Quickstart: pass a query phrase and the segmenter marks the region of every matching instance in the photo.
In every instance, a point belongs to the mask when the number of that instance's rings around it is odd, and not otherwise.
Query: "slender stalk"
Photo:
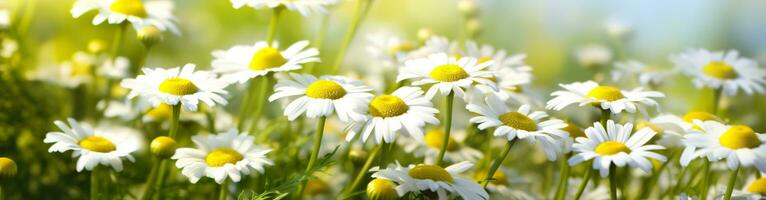
[[[213,110],[210,110],[205,113],[206,117],[206,119],[208,126],[208,131],[210,131],[212,133],[216,133],[217,131],[215,124],[215,117],[213,114]]]
[[[683,183],[683,179],[684,179],[689,167],[682,167],[682,169],[681,170],[676,178],[677,179],[677,183],[675,187],[671,190],[671,192],[673,196],[677,194],[680,190],[682,185],[684,185]]]
[[[618,183],[617,180],[617,176],[616,165],[612,164],[610,164],[609,173],[610,194],[610,199],[613,200],[617,200],[617,187]]]
[[[0,200],[5,200],[5,196],[3,188],[3,186],[4,185],[0,184]]]
[[[316,48],[321,51],[322,46],[326,37],[328,30],[329,30],[330,14],[324,14],[321,19],[320,26],[318,31],[313,39],[312,45]],[[306,73],[313,74],[315,73],[315,67],[318,62],[307,63],[304,70]]]
[[[711,173],[710,168],[711,162],[707,160],[704,160],[705,162],[703,166],[703,171],[702,182],[700,190],[700,199],[702,200],[706,200],[709,193],[709,184]]]
[[[147,185],[141,197],[142,200],[146,200],[150,199],[153,195],[154,188],[157,182],[157,178],[160,168],[162,159],[157,159],[154,163],[147,180]]]
[[[606,127],[607,121],[610,119],[611,115],[611,110],[607,109],[601,109],[600,121],[603,126]]]
[[[219,200],[227,200],[228,198],[228,185],[229,185],[231,181],[229,179],[225,179],[223,183],[221,184],[220,185]]]
[[[503,162],[509,153],[516,140],[512,140],[508,142],[502,154],[492,165],[488,172],[488,173],[485,177],[485,179],[482,184],[482,187],[486,188],[487,186],[493,179],[494,174]]]
[[[386,155],[389,154],[390,146],[392,146],[392,144],[387,143],[384,141],[380,144],[381,148],[381,155],[379,156],[378,165],[380,168],[384,168],[386,164]]]
[[[741,167],[742,166],[738,167],[737,167],[730,177],[727,185],[726,192],[723,198],[723,200],[730,200],[731,198],[734,187],[739,170],[740,172]]]
[[[268,45],[271,46],[273,41],[276,34],[278,21],[280,16],[280,13],[286,8],[283,6],[277,6],[279,7],[275,7],[272,11],[272,15],[270,21],[268,25],[268,29],[267,36],[266,40]]]
[[[336,74],[338,71],[344,59],[347,50],[356,33],[357,30],[367,12],[367,11],[372,3],[372,0],[357,0],[356,10],[351,22],[350,26],[345,35],[340,46],[340,48],[332,66],[329,74]]]
[[[578,187],[578,189],[573,199],[574,200],[579,200],[583,193],[583,192],[592,176],[593,171],[591,168],[591,162],[588,162],[587,166],[586,167],[586,171],[584,175],[583,176],[582,181]]]
[[[435,165],[439,165],[442,163],[444,155],[446,152],[448,146],[451,130],[452,121],[452,117],[454,98],[455,93],[450,91],[450,93],[446,96],[445,109],[445,118],[444,133],[445,135],[443,141],[442,146],[438,155],[436,159]]]
[[[273,73],[269,73],[264,76],[260,85],[259,90],[254,97],[256,98],[255,105],[255,109],[253,112],[253,116],[249,133],[253,134],[260,129],[258,128],[259,122],[263,115],[263,112],[267,97],[271,95],[269,93],[275,80]],[[261,134],[267,134],[266,132]]]
[[[248,84],[249,83],[245,92],[242,100],[240,104],[240,109],[239,113],[238,124],[237,123],[238,130],[245,130],[244,124],[245,125],[244,121],[248,119],[252,105],[250,102],[252,101],[252,98],[254,91],[252,90],[256,90],[258,86],[255,78],[248,80]]]
[[[712,105],[712,112],[714,115],[718,115],[719,113],[719,106],[723,88],[721,87],[719,88],[714,90],[714,97]]]
[[[163,159],[158,162],[160,163],[157,178],[157,183],[155,183],[155,187],[153,193],[155,195],[162,195],[162,189],[164,188],[167,169],[168,167],[168,161],[167,159]],[[152,198],[154,197],[150,196],[146,198]]]
[[[556,200],[563,200],[565,197],[567,192],[568,186],[568,180],[570,168],[568,164],[568,160],[571,155],[571,153],[566,153],[568,154],[563,154],[560,162],[559,183],[555,193],[554,198]]]
[[[349,196],[356,188],[365,177],[365,175],[369,173],[368,172],[375,158],[379,153],[383,147],[383,144],[381,144],[372,150],[371,154],[367,159],[362,167],[359,171],[357,175],[354,179],[351,185],[348,185],[346,189],[344,191],[342,197],[344,198]]]
[[[315,138],[314,137],[314,142],[312,150],[310,157],[305,173],[309,173],[312,171],[319,153],[321,147],[321,143],[324,131],[325,122],[327,117],[323,116],[318,118],[317,122]],[[303,197],[303,193],[308,182],[309,181],[303,181],[302,187],[300,187],[298,194],[297,192],[298,198]]]
[[[171,124],[170,129],[168,136],[174,139],[176,139],[175,137],[177,134],[178,130],[180,113],[181,109],[181,104],[179,101],[177,104],[172,106],[171,120]]]
[[[91,200],[95,200],[99,199],[100,191],[99,192],[100,187],[99,182],[100,171],[100,167],[95,167],[91,172],[91,185],[90,198]]]
[[[117,56],[118,58],[119,51],[123,44],[124,37],[128,24],[127,22],[120,24],[118,30],[115,32],[114,39],[112,43],[111,56],[111,61],[115,63]],[[107,83],[104,94],[104,107],[101,114],[96,118],[99,119],[103,116],[103,112],[109,108],[111,99],[112,99],[112,95],[111,88],[115,81],[109,80]],[[93,76],[96,77],[98,76]]]

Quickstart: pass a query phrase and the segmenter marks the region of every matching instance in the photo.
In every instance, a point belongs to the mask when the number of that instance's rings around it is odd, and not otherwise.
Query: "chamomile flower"
[[[429,55],[427,58],[408,60],[401,72],[397,77],[398,82],[409,79],[416,79],[412,84],[416,86],[433,84],[426,93],[427,98],[432,99],[438,91],[441,95],[447,95],[453,92],[459,97],[464,98],[466,97],[464,89],[470,87],[476,83],[489,86],[494,87],[494,82],[490,80],[492,73],[484,69],[493,64],[491,61],[479,63],[477,59],[469,57],[465,57],[458,59],[454,57],[449,57],[443,53]]]
[[[308,118],[314,118],[324,116],[329,116],[336,112],[341,121],[349,122],[349,120],[358,121],[363,121],[366,117],[357,111],[364,106],[374,96],[368,92],[372,90],[370,87],[363,85],[361,81],[353,80],[339,76],[324,76],[317,78],[308,74],[299,74],[291,73],[290,76],[295,80],[284,79],[279,81],[275,86],[274,93],[269,97],[269,101],[285,98],[298,97],[284,108],[284,114],[289,120],[293,120],[305,112]]]
[[[235,129],[229,129],[228,131],[213,135],[201,135],[193,136],[192,140],[197,146],[197,148],[178,148],[171,159],[176,160],[176,167],[182,169],[182,174],[190,179],[190,183],[197,183],[201,177],[209,177],[215,180],[219,184],[223,183],[227,177],[234,182],[239,182],[243,176],[246,176],[256,171],[263,174],[265,165],[273,165],[273,162],[265,156],[272,150],[260,147],[254,145],[255,137],[251,136],[246,133],[240,133]]]
[[[569,134],[569,137],[563,138],[562,147],[562,153],[568,153],[572,151],[572,147],[574,143],[576,138],[581,137],[586,137],[585,132],[579,127],[571,122],[566,122],[567,126],[561,129]]]
[[[69,118],[68,125],[61,121],[55,121],[54,123],[62,132],[55,131],[47,133],[44,142],[53,144],[48,151],[51,152],[61,152],[72,151],[73,157],[79,157],[75,168],[79,172],[83,170],[92,170],[98,165],[110,166],[117,171],[122,171],[123,167],[123,158],[134,163],[135,159],[131,154],[139,149],[142,145],[139,133],[129,128],[115,127],[106,127],[103,129],[94,129],[86,124],[81,124],[73,119]]]
[[[434,115],[439,111],[433,107],[432,102],[423,96],[423,92],[420,88],[412,87],[403,87],[396,90],[390,95],[380,95],[373,98],[368,104],[366,108],[362,107],[362,113],[368,117],[365,121],[353,123],[351,132],[347,135],[346,140],[351,141],[358,133],[363,141],[367,141],[368,138],[374,138],[376,143],[392,143],[399,132],[405,133],[417,141],[423,141],[423,127],[427,124],[438,125],[439,121]]]
[[[404,151],[413,155],[419,158],[424,157],[425,163],[434,163],[435,160],[444,144],[444,139],[445,135],[442,129],[431,129],[425,132],[423,140],[398,140],[400,144],[402,144]],[[443,160],[452,162],[469,161],[474,162],[481,158],[483,153],[469,146],[462,144],[465,139],[466,135],[464,131],[453,131],[449,138]]]
[[[131,90],[127,97],[130,99],[139,96],[146,98],[155,108],[164,103],[170,105],[176,105],[180,103],[187,111],[196,111],[200,101],[211,106],[218,104],[226,105],[228,101],[223,97],[228,93],[223,89],[229,85],[224,80],[216,78],[213,73],[206,71],[195,71],[196,64],[187,64],[182,67],[177,67],[169,69],[155,68],[143,68],[144,75],[140,75],[134,79],[130,78],[122,80],[121,86]]]
[[[597,68],[605,66],[611,61],[613,56],[611,50],[605,46],[598,44],[589,44],[578,48],[575,52],[575,57],[578,63],[582,66],[589,69]]]
[[[657,145],[647,145],[646,143],[654,137],[656,133],[651,128],[643,128],[632,134],[633,124],[629,123],[623,125],[615,124],[613,120],[609,120],[606,125],[596,122],[590,127],[585,130],[586,137],[578,137],[573,147],[574,151],[579,153],[569,159],[569,165],[575,165],[582,162],[593,159],[592,168],[595,170],[599,170],[602,177],[606,177],[609,173],[610,164],[619,167],[623,167],[627,165],[633,167],[637,167],[647,173],[652,169],[653,165],[648,159],[653,159],[664,162],[666,161],[666,157],[651,151],[665,149],[665,147]]]
[[[271,72],[294,71],[302,68],[301,64],[319,61],[319,52],[314,48],[305,49],[309,45],[309,41],[301,41],[293,44],[285,50],[279,50],[278,44],[269,45],[264,41],[260,41],[251,46],[241,45],[234,46],[227,50],[217,50],[213,52],[214,59],[212,63],[213,71],[222,74],[221,78],[229,81],[243,83],[254,77],[266,75]]]
[[[77,0],[70,11],[71,15],[76,19],[86,13],[94,10],[98,12],[92,20],[93,25],[98,25],[106,21],[108,24],[120,24],[128,22],[137,30],[149,26],[153,26],[163,31],[168,30],[176,34],[180,34],[178,28],[174,23],[174,17],[172,13],[174,6],[173,2],[168,0],[148,0],[145,2],[141,0]]]
[[[630,60],[628,61],[615,63],[615,68],[611,72],[612,80],[617,81],[624,80],[624,78],[631,78],[635,77],[640,85],[645,86],[656,86],[660,85],[672,75],[674,74],[674,71],[665,70],[661,70],[638,61],[634,60]],[[629,80],[635,80],[634,78]]]
[[[384,66],[396,66],[404,62],[405,59],[409,57],[409,52],[415,50],[416,46],[412,43],[395,36],[388,36],[381,34],[371,35],[367,36],[367,40],[369,41],[369,45],[366,47],[366,51]]]
[[[338,0],[230,0],[234,8],[238,9],[244,6],[248,6],[256,9],[267,8],[275,8],[283,6],[289,10],[294,11],[301,13],[301,15],[306,16],[314,12],[327,13],[327,7],[333,6],[339,2]]]
[[[579,106],[592,105],[596,106],[604,110],[609,110],[615,114],[625,111],[630,113],[634,113],[640,104],[651,106],[658,106],[658,104],[653,98],[664,97],[664,94],[656,91],[645,91],[640,87],[634,89],[630,91],[622,90],[609,86],[601,86],[597,83],[592,81],[578,82],[568,84],[559,84],[566,90],[556,91],[550,95],[555,97],[547,102],[546,109],[560,110],[572,104],[578,104]]]
[[[17,41],[13,39],[7,37],[3,37],[0,41],[0,57],[5,58],[11,58],[17,51],[19,47],[19,45]]]
[[[760,200],[766,198],[766,178],[759,178],[753,180],[748,183],[746,187],[739,191],[734,191],[732,195],[732,199],[743,200]],[[721,196],[715,199],[720,199]]]
[[[103,64],[99,66],[98,70],[99,74],[100,74],[112,79],[121,79],[127,77],[130,65],[129,59],[125,57],[120,56],[114,59],[104,59]]]
[[[736,50],[713,52],[703,49],[689,50],[672,59],[676,66],[684,73],[693,77],[693,83],[697,88],[708,87],[721,90],[727,95],[732,96],[736,94],[739,89],[743,90],[746,94],[751,95],[755,93],[763,94],[766,90],[763,85],[766,84],[766,70],[760,68],[756,62],[750,59],[739,57],[739,53]]]
[[[501,168],[498,168],[486,188],[489,191],[490,197],[500,199],[544,199],[538,195],[531,192],[530,188],[531,181],[525,178],[519,174],[512,171]],[[474,172],[473,179],[478,182],[481,182],[485,180],[489,170],[487,169],[481,169]]]
[[[458,194],[462,199],[469,200],[478,200],[489,199],[489,195],[478,183],[458,175],[469,170],[474,165],[466,160],[462,162],[457,163],[445,168],[435,165],[422,164],[405,167],[398,164],[390,166],[386,169],[380,169],[374,168],[370,171],[375,171],[372,178],[379,178],[392,181],[398,184],[396,190],[400,197],[410,192],[432,192],[438,195],[439,200],[445,200],[449,199],[450,194]]]
[[[489,128],[495,127],[494,135],[504,137],[509,141],[516,139],[522,139],[535,143],[539,142],[546,155],[549,160],[555,160],[557,155],[561,150],[562,140],[568,136],[568,133],[562,129],[568,125],[562,121],[557,119],[542,120],[548,116],[546,112],[540,111],[536,111],[532,112],[529,105],[523,105],[519,107],[517,111],[513,111],[503,102],[498,98],[492,95],[488,95],[482,104],[469,103],[465,108],[480,115],[470,119],[470,122],[479,124],[478,128],[482,130]]]
[[[479,45],[472,41],[466,42],[466,56],[477,58],[480,62],[493,61],[493,64],[488,67],[488,70],[493,72],[498,86],[498,93],[504,96],[508,96],[507,92],[516,92],[521,91],[522,86],[531,83],[532,79],[532,67],[526,64],[524,60],[527,56],[524,54],[519,54],[509,55],[503,50],[495,48],[489,45]]]
[[[697,120],[693,122],[698,128],[694,131],[685,135],[684,143],[687,147],[682,154],[680,161],[683,166],[687,166],[694,158],[703,157],[713,162],[725,159],[729,169],[733,170],[739,167],[749,167],[754,166],[762,171],[766,171],[766,141],[766,137],[756,132],[748,126],[744,125],[728,125],[715,121],[701,121]]]

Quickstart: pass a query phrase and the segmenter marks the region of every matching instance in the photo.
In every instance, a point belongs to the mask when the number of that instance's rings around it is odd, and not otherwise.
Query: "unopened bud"
[[[161,136],[156,138],[151,142],[150,147],[150,151],[156,156],[160,158],[170,158],[175,152],[177,148],[177,144],[176,141],[169,137],[165,136]]]
[[[138,40],[142,42],[146,47],[150,47],[162,41],[163,40],[163,36],[161,30],[154,26],[145,26],[147,27],[140,28],[137,32],[137,36]]]

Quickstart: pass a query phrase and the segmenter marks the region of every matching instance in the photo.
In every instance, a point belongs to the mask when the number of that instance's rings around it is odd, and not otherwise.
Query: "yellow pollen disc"
[[[425,141],[426,144],[431,147],[437,149],[441,149],[443,145],[444,141],[445,134],[440,130],[435,129],[427,132],[426,133],[424,137]],[[451,136],[448,140],[447,149],[447,151],[454,151],[459,149],[460,148],[458,143]]]
[[[115,12],[127,15],[139,17],[144,18],[148,16],[148,15],[141,0],[117,0],[111,4],[110,9],[111,10]]]
[[[211,152],[206,156],[205,161],[208,166],[216,167],[220,167],[226,164],[234,164],[243,159],[243,156],[238,152],[232,149],[228,148],[221,148],[215,150]]]
[[[613,155],[622,152],[630,154],[631,150],[624,144],[619,142],[613,141],[607,141],[598,145],[595,150],[596,153],[602,155]]]
[[[0,177],[4,178],[9,177],[13,177],[17,174],[18,168],[16,164],[12,159],[5,157],[0,157]]]
[[[460,80],[469,77],[468,73],[461,67],[455,64],[445,64],[436,67],[431,71],[429,75],[432,79],[444,82],[452,82]]]
[[[754,193],[762,195],[766,195],[766,178],[761,178],[754,181],[747,187],[747,191],[751,193]]]
[[[370,114],[376,117],[393,117],[398,116],[407,112],[409,108],[407,104],[400,98],[396,96],[390,95],[382,95],[374,98],[369,104],[369,110]]]
[[[414,178],[419,179],[429,179],[435,181],[447,182],[451,183],[453,182],[453,178],[444,168],[434,165],[421,164],[416,166],[409,171],[408,175]]]
[[[269,47],[264,47],[255,53],[250,62],[248,66],[253,70],[256,71],[264,70],[269,68],[280,67],[288,61],[282,55],[279,50]]]
[[[330,185],[324,181],[317,179],[310,179],[306,184],[305,193],[309,195],[310,196],[314,196],[331,193],[331,190]]]
[[[98,136],[90,136],[80,141],[79,140],[79,145],[83,148],[89,150],[89,151],[105,153],[113,151],[117,148],[116,147],[112,142],[105,138]]]
[[[571,123],[567,122],[567,126],[561,129],[569,133],[569,136],[572,138],[582,137],[586,137],[586,136],[582,129]]]
[[[181,78],[170,78],[165,80],[160,84],[159,89],[162,92],[174,95],[180,96],[193,94],[197,92],[198,90],[197,86],[194,83],[187,79]]]
[[[703,73],[709,76],[722,80],[733,79],[738,77],[738,75],[735,69],[730,65],[724,62],[720,61],[712,61],[704,66],[703,69]]]
[[[656,132],[658,134],[660,134],[664,132],[664,129],[663,129],[655,124],[646,121],[642,121],[636,125],[636,129],[649,128]]]
[[[338,99],[346,95],[346,90],[339,84],[333,81],[327,80],[317,80],[308,86],[305,92],[307,96],[312,98],[327,99]]]
[[[411,51],[415,49],[415,47],[412,43],[406,42],[404,42],[389,48],[389,53],[393,54],[401,52],[407,52]]]
[[[725,147],[732,149],[748,148],[752,149],[761,145],[761,141],[759,140],[758,136],[753,129],[747,126],[743,125],[734,125],[721,135],[719,139],[720,144]]]
[[[172,106],[171,106],[167,104],[163,103],[158,106],[158,107],[150,109],[150,110],[145,113],[145,115],[150,117],[152,120],[159,121],[163,121],[169,119],[172,111]]]
[[[395,187],[397,186],[393,182],[385,179],[376,178],[368,183],[366,191],[368,196],[368,199],[373,200],[394,200],[399,199]]]
[[[507,176],[502,170],[497,170],[493,176],[491,182],[489,182],[495,185],[508,185],[508,181]],[[474,180],[478,181],[479,182],[484,181],[488,172],[488,170],[478,170],[474,175]]]
[[[608,86],[599,86],[592,89],[588,92],[587,96],[594,98],[598,100],[609,101],[615,101],[624,98],[624,96],[620,90],[616,88]]]
[[[483,63],[489,61],[493,60],[492,59],[492,57],[488,56],[482,56],[484,57],[480,57],[478,60],[478,63]]]
[[[718,117],[710,113],[701,111],[692,111],[683,116],[683,120],[690,123],[694,120],[707,121],[716,121],[721,122],[722,120]]]
[[[535,121],[525,115],[522,114],[518,112],[509,112],[499,116],[499,120],[505,125],[513,128],[519,130],[532,131],[536,131],[537,129],[537,125]]]

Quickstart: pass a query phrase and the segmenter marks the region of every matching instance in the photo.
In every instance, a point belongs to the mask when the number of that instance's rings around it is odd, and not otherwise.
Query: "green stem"
[[[321,20],[319,29],[317,33],[313,39],[312,45],[316,48],[321,51],[322,46],[329,28],[330,16],[330,14],[323,14]],[[307,63],[305,70],[306,73],[313,74],[315,73],[315,67],[318,62]]]
[[[248,80],[248,84],[249,83],[245,92],[242,100],[240,104],[240,109],[239,113],[238,124],[237,123],[238,130],[244,130],[245,121],[248,119],[250,113],[252,102],[251,104],[253,94],[255,89],[256,91],[257,87],[259,87],[255,78]]]
[[[175,138],[176,136],[178,131],[179,123],[179,119],[180,115],[181,107],[182,106],[180,102],[176,103],[178,104],[172,106],[171,121],[170,131],[168,135],[170,138],[177,139]]]
[[[676,176],[677,182],[677,183],[675,187],[671,190],[672,196],[677,195],[680,190],[683,184],[683,179],[684,179],[689,167],[682,167],[682,168],[677,177]]]
[[[381,155],[379,156],[378,165],[380,168],[384,168],[386,164],[386,155],[391,152],[389,152],[389,149],[392,144],[387,143],[384,141],[380,144],[381,148]]]
[[[323,137],[325,123],[327,118],[326,116],[321,116],[323,117],[319,117],[317,121],[316,132],[313,146],[309,161],[305,171],[307,174],[311,172],[312,171],[319,153],[321,146],[322,137]],[[309,181],[303,181],[302,187],[299,190],[298,195],[299,198],[303,196],[303,192],[305,189],[306,185]]]
[[[568,187],[568,180],[570,168],[568,164],[568,160],[571,154],[572,153],[566,153],[568,154],[563,154],[560,163],[559,183],[555,193],[554,198],[556,200],[563,200],[566,195]]]
[[[230,180],[229,179],[225,179],[223,183],[220,185],[219,200],[227,200],[228,194],[228,185],[230,184]]]
[[[253,113],[253,116],[250,129],[250,134],[255,134],[255,132],[259,130],[258,126],[259,122],[263,115],[263,111],[265,106],[266,100],[270,95],[269,92],[272,86],[275,81],[274,74],[272,73],[268,73],[262,78],[262,82],[259,87],[259,90],[255,98],[257,98],[255,102],[255,109]],[[268,134],[264,132],[263,134]]]
[[[606,127],[607,121],[610,119],[611,115],[611,110],[607,109],[601,109],[600,121],[603,126]]]
[[[348,185],[348,186],[343,193],[342,197],[349,197],[350,195],[356,188],[365,177],[365,175],[369,173],[368,172],[375,158],[379,153],[383,147],[383,143],[374,148],[372,151],[370,156],[368,157],[363,166],[359,171],[357,175],[354,179],[351,185]]]
[[[160,165],[159,166],[157,178],[157,183],[155,183],[155,186],[153,194],[156,195],[163,195],[162,190],[164,187],[166,180],[165,181],[166,176],[168,161],[167,159],[163,159],[159,161]],[[151,196],[147,197],[150,198],[154,198]]]
[[[444,155],[446,152],[448,145],[450,137],[452,121],[452,117],[454,98],[455,93],[450,91],[450,93],[446,96],[445,109],[445,113],[444,118],[445,116],[444,134],[445,134],[441,149],[436,159],[435,165],[439,165],[442,163]]]
[[[618,186],[617,180],[617,176],[616,165],[612,164],[610,164],[609,170],[609,174],[610,194],[610,199],[613,200],[617,200],[617,184]]]
[[[99,199],[99,195],[100,193],[99,189],[100,189],[99,181],[100,171],[100,167],[95,167],[91,172],[91,185],[90,198],[91,200],[95,200]]]
[[[130,68],[130,72],[131,76],[136,76],[141,69],[143,68],[147,61],[151,50],[152,46],[145,46],[144,51],[144,52],[137,63]]]
[[[347,50],[351,42],[352,41],[357,30],[367,12],[367,11],[372,3],[372,0],[357,0],[356,10],[351,22],[350,26],[345,35],[340,46],[340,48],[332,66],[329,74],[336,74],[338,71],[344,59]]]
[[[709,177],[712,176],[710,169],[711,162],[707,160],[704,160],[703,169],[702,184],[700,185],[701,187],[699,191],[700,191],[700,199],[702,200],[706,200],[709,192]]]
[[[279,7],[275,7],[272,11],[272,15],[268,25],[268,29],[266,41],[269,46],[272,46],[277,29],[277,26],[280,14],[285,8],[284,6],[277,6]]]
[[[147,185],[141,197],[142,200],[146,200],[150,199],[153,195],[154,188],[157,182],[157,178],[160,167],[161,159],[157,159],[154,163],[149,176],[147,180]]]
[[[502,156],[498,157],[496,161],[494,162],[489,170],[487,176],[486,174],[485,179],[482,184],[482,187],[486,188],[489,183],[493,180],[493,177],[495,173],[502,164],[505,159],[509,153],[516,140],[515,139],[508,142],[502,154]]]
[[[0,200],[5,200],[5,196],[3,188],[3,186],[4,185],[0,184]]]
[[[583,193],[583,192],[592,176],[593,171],[591,168],[591,162],[588,162],[587,166],[586,167],[586,171],[584,175],[583,176],[582,180],[574,197],[573,200],[579,200]]]
[[[713,109],[712,112],[714,115],[718,115],[719,113],[719,106],[723,88],[721,87],[719,88],[714,90],[714,96],[712,108]]]
[[[730,200],[732,195],[732,194],[738,173],[740,171],[741,167],[737,167],[733,173],[730,177],[728,182],[725,195],[723,198],[723,200]]]
[[[215,116],[213,116],[213,110],[210,110],[205,113],[206,117],[206,120],[208,124],[208,131],[210,131],[212,133],[216,133],[217,131],[215,124]]]

